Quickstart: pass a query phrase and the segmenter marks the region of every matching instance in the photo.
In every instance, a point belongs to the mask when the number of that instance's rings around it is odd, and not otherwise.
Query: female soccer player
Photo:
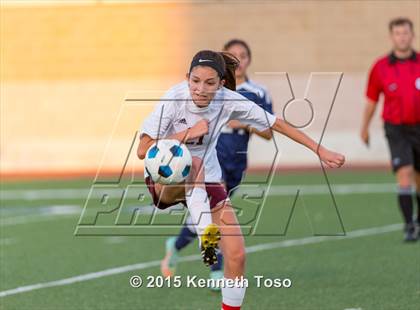
[[[149,148],[155,141],[161,138],[176,139],[186,144],[193,157],[193,163],[189,181],[179,186],[155,184],[147,175],[145,180],[157,208],[164,208],[184,200],[193,219],[198,233],[204,262],[212,265],[215,261],[215,250],[218,245],[218,239],[221,234],[221,247],[225,260],[224,276],[228,279],[234,279],[243,276],[245,264],[245,250],[243,237],[234,211],[230,203],[225,189],[221,183],[221,172],[216,152],[216,143],[222,127],[230,120],[237,120],[258,130],[267,132],[271,129],[283,134],[307,147],[319,156],[322,162],[329,167],[340,167],[344,162],[344,156],[329,150],[318,144],[304,133],[289,125],[283,120],[265,112],[262,108],[231,89],[235,89],[234,72],[231,65],[233,61],[217,52],[205,50],[199,52],[193,57],[187,77],[188,83],[179,86],[167,94],[144,123],[137,152],[140,159],[144,159]],[[222,309],[240,309],[246,289],[240,282],[235,281],[235,286],[222,286]]]
[[[241,123],[235,120],[231,120],[223,128],[216,145],[217,155],[222,173],[222,178],[230,198],[240,183],[245,173],[247,166],[247,154],[249,138],[252,132],[265,139],[272,139],[271,132],[262,133],[249,126]],[[271,99],[265,88],[248,79],[247,70],[251,62],[251,50],[249,46],[245,41],[238,39],[233,39],[224,44],[223,50],[233,55],[239,60],[239,64],[235,71],[236,91],[257,104],[269,113],[273,113]],[[175,274],[177,262],[179,257],[179,252],[196,239],[197,235],[194,227],[191,223],[191,217],[188,217],[178,236],[168,238],[165,245],[166,251],[165,256],[161,263],[161,272],[164,277],[170,277]],[[217,255],[217,263],[211,265],[210,278],[215,280],[223,277],[223,258],[220,252]],[[214,290],[219,290],[220,288],[216,286],[210,288]]]

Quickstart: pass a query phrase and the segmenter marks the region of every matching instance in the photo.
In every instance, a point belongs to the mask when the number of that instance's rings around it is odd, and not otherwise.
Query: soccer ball
[[[154,182],[162,184],[176,184],[185,180],[190,173],[192,162],[191,154],[185,145],[176,140],[166,139],[156,141],[148,150],[145,159],[145,169]]]

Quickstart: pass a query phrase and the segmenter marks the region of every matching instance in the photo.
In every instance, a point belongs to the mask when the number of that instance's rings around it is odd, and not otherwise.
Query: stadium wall
[[[142,105],[128,104],[123,99],[142,96],[155,97],[183,78],[193,54],[201,48],[219,49],[224,42],[233,37],[243,38],[251,45],[253,53],[252,72],[251,78],[266,85],[272,94],[276,113],[283,114],[295,124],[310,123],[304,129],[315,138],[322,138],[325,144],[346,154],[349,166],[371,165],[387,165],[388,154],[378,114],[372,127],[372,145],[368,151],[357,138],[363,106],[367,70],[374,60],[389,50],[387,22],[395,16],[408,16],[415,22],[416,33],[420,33],[420,3],[416,1],[291,1],[243,2],[225,1],[150,3],[116,3],[105,1],[88,1],[83,4],[24,5],[5,0],[1,7],[1,116],[0,171],[2,176],[57,173],[85,173],[94,171],[100,166],[106,171],[117,171],[124,161],[138,127],[154,106],[150,102]],[[280,149],[279,167],[319,166],[315,157],[300,146],[276,135],[276,145],[254,137],[249,147],[250,168],[265,167],[271,164],[276,147]],[[327,126],[326,121],[339,81],[341,81]],[[307,98],[313,106],[313,115],[303,99]],[[293,95],[296,100],[285,110]]]

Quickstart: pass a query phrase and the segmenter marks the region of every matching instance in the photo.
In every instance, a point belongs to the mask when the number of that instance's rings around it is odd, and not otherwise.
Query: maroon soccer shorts
[[[220,183],[205,183],[206,190],[210,201],[210,207],[211,209],[217,206],[219,203],[228,199],[228,195],[226,191],[224,186]],[[186,206],[186,201],[184,200],[171,203],[167,204],[159,201],[160,199],[155,190],[155,184],[150,177],[146,177],[145,182],[152,197],[154,205],[158,208],[163,210],[177,204],[181,202]]]

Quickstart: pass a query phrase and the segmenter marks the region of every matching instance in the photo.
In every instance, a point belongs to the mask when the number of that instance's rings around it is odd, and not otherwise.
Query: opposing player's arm
[[[342,154],[336,153],[329,150],[320,145],[304,133],[290,125],[285,121],[277,117],[271,128],[276,131],[305,146],[311,150],[318,155],[323,162],[329,167],[334,168],[338,168],[344,164],[345,158]]]

